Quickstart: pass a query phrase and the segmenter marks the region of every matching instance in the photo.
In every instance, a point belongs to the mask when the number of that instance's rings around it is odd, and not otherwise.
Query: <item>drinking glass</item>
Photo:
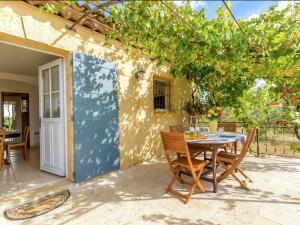
[[[193,127],[189,127],[189,132],[192,134],[194,134],[195,130],[195,128]]]
[[[219,127],[218,129],[218,133],[221,134],[225,133],[224,132],[224,127]]]

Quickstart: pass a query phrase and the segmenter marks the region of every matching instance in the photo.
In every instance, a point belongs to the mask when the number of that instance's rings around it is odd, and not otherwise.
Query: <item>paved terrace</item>
[[[7,221],[1,212],[0,219],[0,224],[94,224],[168,224],[179,225],[186,224],[190,225],[209,224],[253,224],[257,225],[280,224],[300,224],[300,159],[295,159],[272,156],[265,159],[247,156],[242,166],[255,182],[251,186],[252,191],[246,191],[240,188],[235,180],[227,180],[219,185],[219,190],[217,194],[211,192],[194,194],[188,205],[183,204],[181,200],[164,193],[170,177],[170,173],[166,162],[156,161],[145,163],[126,170],[116,172],[100,177],[79,185],[75,185],[65,181],[60,181],[13,195],[0,198],[0,211],[60,190],[68,187],[71,192],[71,197],[64,205],[49,213],[30,220],[20,221]],[[203,182],[210,191],[212,189],[211,184]]]

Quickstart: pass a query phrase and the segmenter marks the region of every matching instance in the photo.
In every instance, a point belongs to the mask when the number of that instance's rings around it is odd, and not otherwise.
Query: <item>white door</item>
[[[39,67],[39,86],[40,108],[40,169],[52,173],[62,176],[66,176],[65,153],[65,145],[64,106],[64,84],[63,63],[62,59],[59,59]]]

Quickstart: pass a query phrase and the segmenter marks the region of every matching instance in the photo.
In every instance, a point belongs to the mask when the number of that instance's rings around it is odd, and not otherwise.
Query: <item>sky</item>
[[[236,0],[234,1],[230,1],[231,7],[231,9],[234,15],[238,18],[242,18],[246,19],[250,17],[255,17],[261,13],[267,10],[270,6],[278,4],[279,9],[280,8],[285,8],[288,3],[288,1],[266,1],[260,0],[262,1],[240,0]],[[204,8],[208,19],[211,19],[215,17],[215,13],[219,6],[223,4],[222,1],[190,1],[191,6],[197,11],[201,9],[202,8]],[[176,5],[180,6],[185,1],[181,1],[173,0],[174,1]]]

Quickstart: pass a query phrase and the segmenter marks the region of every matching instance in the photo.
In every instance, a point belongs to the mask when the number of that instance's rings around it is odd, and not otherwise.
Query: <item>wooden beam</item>
[[[173,9],[164,1],[162,0],[161,1],[163,4],[164,5],[174,14],[184,22],[188,25],[194,30],[196,30],[196,28],[186,20]]]
[[[116,3],[120,3],[123,1],[119,0],[111,0],[104,3],[100,4],[95,5],[97,4],[93,4],[96,6],[100,8],[105,8],[111,5],[118,4]]]
[[[236,23],[243,34],[246,35],[245,31],[244,31],[238,21],[235,17],[231,10],[225,1],[226,0],[222,0],[223,3],[229,12]]]

